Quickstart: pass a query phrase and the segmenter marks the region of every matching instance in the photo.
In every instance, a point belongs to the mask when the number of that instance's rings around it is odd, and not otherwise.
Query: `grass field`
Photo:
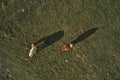
[[[0,80],[120,80],[120,0],[0,0]],[[65,43],[75,42],[77,41],[75,45],[71,51],[65,52],[60,51],[61,46]],[[35,42],[39,46],[35,55],[31,59],[28,55],[30,49],[33,42]],[[97,30],[90,34],[90,30],[95,28],[99,28]],[[40,42],[40,41],[44,36],[47,40]],[[40,47],[43,45],[43,48]]]

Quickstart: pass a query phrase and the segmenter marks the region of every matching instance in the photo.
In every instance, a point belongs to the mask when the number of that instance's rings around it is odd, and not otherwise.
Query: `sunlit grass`
[[[2,0],[0,3],[0,60],[0,80],[119,80],[120,78],[120,50],[119,51],[120,45],[120,36],[119,38],[120,30],[120,13],[119,9],[120,5],[120,1],[104,0],[95,1],[85,0],[41,0]],[[36,53],[31,59],[28,55],[32,43],[37,41],[44,37],[46,37],[52,34],[62,30],[64,31],[64,36],[54,43]],[[96,27],[99,29],[84,40],[76,44],[71,51],[67,52],[61,52],[60,50],[61,46],[65,43],[69,43],[75,39],[82,34],[91,29]],[[41,44],[43,43],[39,43],[39,45]]]

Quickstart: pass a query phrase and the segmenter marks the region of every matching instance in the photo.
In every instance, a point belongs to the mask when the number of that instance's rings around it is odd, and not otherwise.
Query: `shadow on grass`
[[[52,34],[48,36],[41,39],[34,43],[34,44],[39,46],[37,46],[37,52],[38,52],[43,49],[49,46],[50,45],[51,45],[55,42],[59,40],[63,37],[64,33],[64,31],[59,31],[57,32]],[[43,42],[43,43],[39,45],[38,44],[41,42]]]
[[[95,31],[99,28],[93,28],[89,30],[79,36],[74,40],[70,43],[74,45],[81,41],[86,39],[87,38],[95,32],[97,32]]]

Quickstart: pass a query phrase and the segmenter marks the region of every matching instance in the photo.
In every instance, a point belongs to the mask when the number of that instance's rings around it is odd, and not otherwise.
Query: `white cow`
[[[32,57],[36,52],[37,47],[33,44],[32,43],[32,48],[31,48],[29,53],[29,57]]]

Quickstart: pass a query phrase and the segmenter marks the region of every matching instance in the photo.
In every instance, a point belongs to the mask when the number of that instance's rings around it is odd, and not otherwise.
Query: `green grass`
[[[115,0],[1,0],[0,3],[0,80],[119,80],[120,78],[120,22],[120,0],[113,1]],[[64,35],[61,39],[47,47],[43,49],[39,52],[34,55],[34,57],[30,58],[28,56],[29,50],[31,47],[31,43],[37,41],[42,38],[61,30],[64,30]],[[60,47],[65,43],[69,43],[75,39],[83,33],[95,27],[99,28],[97,31],[84,40],[80,42],[75,45],[73,50],[65,53],[60,51]]]

